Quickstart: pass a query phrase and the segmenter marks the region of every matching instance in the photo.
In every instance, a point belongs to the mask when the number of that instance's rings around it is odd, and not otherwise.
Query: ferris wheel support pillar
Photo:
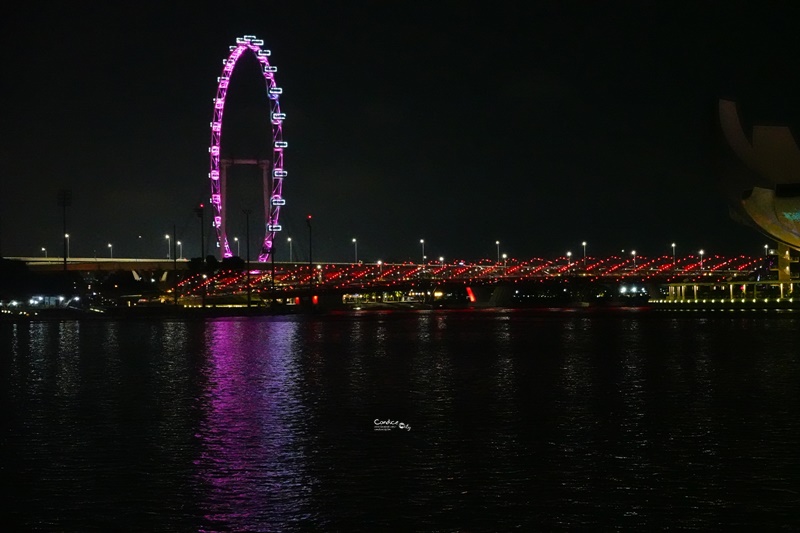
[[[236,165],[250,165],[257,166],[261,169],[263,186],[263,204],[265,212],[269,214],[270,204],[270,200],[273,183],[270,171],[270,161],[258,159],[220,159],[219,189],[221,192],[220,206],[222,212],[226,212],[227,187],[228,173],[230,167]],[[226,226],[226,217],[222,217],[220,226],[223,234],[227,235]],[[221,259],[224,258],[221,251]]]

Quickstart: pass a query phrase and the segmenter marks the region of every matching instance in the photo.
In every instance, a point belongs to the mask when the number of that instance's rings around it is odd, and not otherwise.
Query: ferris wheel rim
[[[270,176],[271,191],[265,193],[264,215],[266,232],[258,259],[260,263],[273,259],[275,235],[282,229],[280,225],[280,212],[285,203],[283,196],[283,180],[288,175],[283,164],[283,152],[289,145],[283,139],[282,127],[285,115],[280,108],[280,96],[283,92],[274,79],[278,68],[269,63],[270,51],[262,48],[263,41],[250,34],[236,39],[236,45],[230,46],[230,54],[223,61],[222,75],[217,78],[217,89],[214,104],[209,151],[209,177],[211,189],[211,205],[214,212],[213,225],[217,235],[217,243],[223,259],[233,257],[226,231],[226,216],[225,201],[220,183],[222,126],[227,92],[235,66],[243,54],[250,52],[254,54],[260,65],[270,106],[269,118],[272,134]]]

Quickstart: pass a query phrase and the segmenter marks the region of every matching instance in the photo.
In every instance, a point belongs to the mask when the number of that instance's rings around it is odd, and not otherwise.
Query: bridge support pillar
[[[512,295],[511,287],[504,285],[499,285],[495,287],[489,300],[489,307],[505,307],[511,305]]]

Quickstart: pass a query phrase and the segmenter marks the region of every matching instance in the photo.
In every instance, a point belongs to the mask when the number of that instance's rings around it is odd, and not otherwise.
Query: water
[[[170,321],[146,320],[0,323],[0,410],[3,421],[0,443],[5,530],[19,531],[538,531],[596,529],[798,530],[800,520],[800,318],[780,314],[666,315],[656,313],[478,312],[434,312]]]

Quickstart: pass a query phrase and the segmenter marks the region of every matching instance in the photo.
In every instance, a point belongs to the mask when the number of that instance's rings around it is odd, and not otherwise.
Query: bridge
[[[730,301],[753,302],[771,298],[779,302],[793,302],[794,283],[778,280],[776,256],[654,256],[611,256],[607,257],[510,259],[499,263],[493,260],[414,263],[341,263],[253,262],[247,265],[236,257],[231,262],[212,265],[183,259],[70,258],[65,275],[63,258],[15,258],[26,262],[30,270],[44,276],[68,275],[84,280],[86,289],[81,296],[90,294],[105,307],[144,307],[176,303],[181,307],[271,307],[277,304],[284,306],[307,302],[332,308],[372,304],[390,306],[447,305],[519,306],[545,304],[561,305],[623,298],[627,301],[650,302],[656,301],[681,302]]]
[[[499,263],[487,260],[470,263],[460,261],[451,263],[397,263],[341,264],[331,263],[311,265],[303,264],[275,263],[273,267],[262,264],[254,269],[220,271],[213,274],[188,274],[177,282],[178,293],[187,296],[206,294],[234,296],[250,290],[262,295],[300,294],[311,289],[341,294],[370,292],[375,293],[388,292],[411,293],[417,288],[454,287],[487,287],[499,285],[518,285],[571,283],[584,286],[617,285],[625,283],[656,286],[674,283],[707,283],[734,280],[747,281],[753,272],[763,265],[765,258],[712,256],[705,258],[691,256],[674,260],[669,256],[631,258],[613,256],[604,258],[587,257],[585,261],[569,261],[568,256],[551,259],[537,258]]]
[[[583,259],[573,259],[568,256],[553,258],[510,259],[499,263],[491,260],[417,263],[410,262],[396,263],[347,263],[325,262],[312,264],[295,262],[252,262],[247,266],[243,260],[239,269],[226,268],[222,262],[215,273],[192,273],[192,262],[186,259],[118,258],[68,258],[66,263],[63,258],[13,257],[6,258],[24,262],[31,271],[54,272],[65,270],[76,272],[185,272],[185,281],[202,274],[214,282],[227,278],[229,285],[249,271],[252,275],[251,283],[255,286],[268,282],[274,284],[281,286],[293,286],[314,284],[319,287],[339,288],[378,285],[384,286],[421,279],[469,283],[536,280],[571,277],[579,277],[594,281],[605,279],[637,279],[641,281],[654,280],[663,283],[679,280],[700,280],[723,279],[742,276],[764,265],[766,257],[712,255],[679,257],[661,256],[650,258],[645,256],[623,257],[614,255],[607,257],[587,257]]]

